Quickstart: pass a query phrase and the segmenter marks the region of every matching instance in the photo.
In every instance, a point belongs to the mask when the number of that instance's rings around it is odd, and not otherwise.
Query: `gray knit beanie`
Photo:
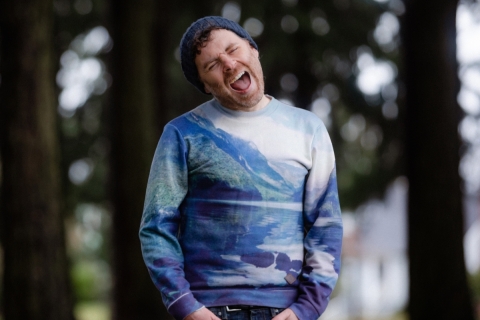
[[[219,27],[221,29],[229,30],[235,33],[240,37],[245,39],[249,42],[251,46],[258,50],[257,45],[245,29],[235,22],[218,16],[208,16],[198,20],[191,24],[182,37],[180,44],[181,64],[183,72],[187,80],[203,93],[207,94],[204,89],[204,84],[200,81],[197,68],[195,62],[195,57],[196,55],[192,48],[193,40],[198,33],[211,26]]]

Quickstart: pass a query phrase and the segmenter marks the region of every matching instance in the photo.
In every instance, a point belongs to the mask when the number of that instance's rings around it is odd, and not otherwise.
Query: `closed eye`
[[[209,66],[208,64],[207,71],[208,71],[212,70],[218,63],[216,62],[211,63]]]

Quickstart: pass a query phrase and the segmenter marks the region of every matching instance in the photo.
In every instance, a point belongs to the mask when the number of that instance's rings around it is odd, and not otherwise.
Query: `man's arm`
[[[313,139],[311,152],[312,164],[305,186],[304,209],[304,224],[306,235],[304,241],[304,247],[306,252],[305,263],[300,277],[299,294],[298,300],[289,307],[297,316],[301,320],[315,320],[325,311],[331,293],[337,281],[340,267],[340,258],[343,232],[340,207],[338,196],[334,154],[330,139],[323,123],[318,129]]]
[[[169,312],[177,319],[182,319],[193,312],[203,307],[192,295],[189,284],[185,278],[183,253],[177,238],[181,217],[179,208],[188,190],[188,171],[186,159],[186,147],[183,138],[178,130],[173,125],[167,125],[158,144],[153,161],[148,182],[143,214],[139,234],[141,242],[143,258],[155,286],[160,290],[163,301]]]

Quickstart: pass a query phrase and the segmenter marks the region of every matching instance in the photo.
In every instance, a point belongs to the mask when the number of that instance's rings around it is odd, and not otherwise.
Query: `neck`
[[[262,109],[269,103],[271,99],[265,95],[263,95],[262,99],[251,109],[246,111],[257,111]]]
[[[222,103],[222,100],[221,100],[216,97],[215,97],[220,104],[226,108],[236,111],[249,112],[257,111],[262,109],[270,102],[271,98],[265,95],[263,95],[259,102],[256,104],[252,106],[247,106],[239,104],[232,104]]]

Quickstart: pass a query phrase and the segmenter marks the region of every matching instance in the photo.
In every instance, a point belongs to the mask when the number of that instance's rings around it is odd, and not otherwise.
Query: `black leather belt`
[[[232,306],[225,306],[227,312],[231,312],[245,310],[250,310],[267,308],[269,307],[257,306],[239,305],[234,305]]]

